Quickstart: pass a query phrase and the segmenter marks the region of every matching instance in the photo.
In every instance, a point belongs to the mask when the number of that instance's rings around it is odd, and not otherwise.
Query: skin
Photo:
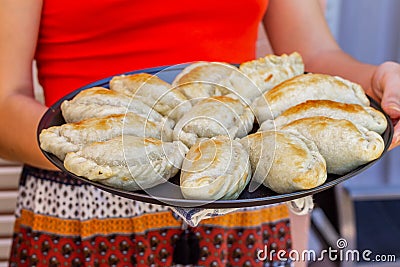
[[[8,159],[27,163],[38,167],[42,167],[48,169],[56,169],[42,154],[37,144],[36,136],[36,130],[39,120],[47,108],[33,99],[32,62],[34,55],[40,21],[40,17],[42,2],[37,0],[2,0],[0,4],[2,7],[0,10],[0,38],[7,41],[0,42],[0,120],[4,126],[0,128],[0,157]]]
[[[23,162],[39,167],[52,170],[57,170],[43,155],[37,145],[36,130],[39,120],[47,108],[33,99],[32,62],[34,55],[40,21],[40,16],[42,1],[38,0],[0,0],[0,40],[8,40],[0,42],[0,120],[3,125],[0,129],[0,158]],[[287,0],[270,0],[270,5],[263,21],[272,47],[276,54],[289,53],[297,50],[303,57],[307,71],[338,75],[361,84],[368,94],[381,102],[381,106],[392,118],[396,123],[400,116],[400,91],[397,87],[400,82],[400,65],[393,62],[386,62],[379,66],[368,65],[357,61],[341,50],[330,33],[324,18],[321,7],[317,0],[305,0],[301,1]],[[292,223],[294,248],[300,251],[307,248],[307,231],[310,217],[291,215]],[[400,144],[400,124],[395,127],[395,133],[391,149]],[[305,263],[298,263],[298,266],[305,266]]]

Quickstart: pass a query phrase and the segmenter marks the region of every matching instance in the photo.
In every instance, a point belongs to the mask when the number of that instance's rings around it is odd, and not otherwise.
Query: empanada
[[[243,137],[253,129],[254,116],[249,107],[244,104],[240,101],[226,96],[217,96],[204,99],[193,106],[193,108],[180,119],[173,130],[173,136],[174,140],[180,140],[188,146],[190,147],[203,138],[210,138],[219,135],[225,135],[229,136],[233,139],[237,137]]]
[[[257,119],[260,124],[266,120],[275,118],[288,108],[309,100],[330,100],[338,102],[357,104],[364,106],[369,106],[370,103],[361,86],[339,77],[322,74],[301,74],[281,83],[272,89],[256,99],[253,103],[253,108]]]
[[[315,142],[321,154],[326,159],[327,169],[328,173],[343,175],[353,170],[359,166],[376,159],[380,157],[384,150],[384,142],[382,138],[378,133],[368,130],[361,126],[356,126],[348,120],[339,120],[321,116],[313,117],[296,120],[281,128],[283,130],[291,130],[296,131],[303,135],[307,138]]]
[[[166,123],[171,129],[175,123],[174,121],[167,119],[144,103],[138,100],[105,88],[99,87],[94,87],[83,91],[82,91],[76,95],[73,99],[64,101],[61,106],[62,114],[66,122],[76,122],[90,118],[97,118],[115,114],[124,114],[128,112],[131,112],[141,116],[153,122],[162,124]]]
[[[298,119],[317,116],[323,116],[338,119],[345,119],[350,121],[354,124],[359,125],[381,134],[387,129],[387,122],[385,116],[379,111],[371,107],[369,107],[353,104],[342,103],[329,100],[309,100],[287,109],[274,120],[265,120],[260,127],[260,131],[268,130],[272,130],[276,127],[279,128],[289,123]]]
[[[263,93],[269,90],[278,84],[284,81],[293,77],[304,73],[304,64],[302,58],[299,53],[295,52],[289,55],[285,54],[279,56],[271,54],[259,59],[245,62],[240,65],[239,69],[253,81],[261,91]]]
[[[172,84],[175,88],[184,94],[188,99],[192,100],[192,103],[195,103],[202,99],[214,96],[217,96],[229,94],[231,91],[227,88],[221,85],[221,81],[230,75],[234,71],[238,71],[236,67],[229,64],[218,62],[209,62],[201,61],[189,65],[182,70],[175,78]]]
[[[227,63],[215,62],[196,62],[186,67],[175,79],[173,83],[180,91],[195,103],[200,99],[215,96],[233,94],[236,98],[241,100],[248,104],[252,102],[263,93],[283,81],[300,74],[304,73],[304,65],[301,56],[296,52],[289,55],[284,54],[280,56],[271,55],[255,60],[242,63],[239,68]]]
[[[163,142],[157,139],[131,136],[121,136],[104,142],[93,143],[83,147],[82,149],[76,152],[71,152],[66,155],[64,163],[65,168],[76,175],[117,188],[130,191],[149,188],[165,182],[170,178],[177,174],[182,164],[185,154],[189,150],[180,142]]]
[[[253,174],[252,179],[261,185],[262,182],[265,186],[278,193],[289,193],[300,190],[310,189],[318,186],[324,183],[327,178],[326,164],[324,159],[313,142],[298,134],[285,131],[265,131],[249,135],[240,140],[240,143],[248,150]]]
[[[244,189],[251,177],[251,170],[248,153],[238,141],[232,140],[226,136],[218,136],[210,139],[203,140],[191,147],[184,160],[182,166],[180,181],[181,190],[184,197],[190,199],[210,200],[227,199],[236,199]]]
[[[158,125],[153,122],[149,121],[142,117],[133,113],[111,115],[100,118],[92,118],[74,123],[69,123],[59,126],[55,126],[42,130],[39,136],[40,142],[40,148],[55,155],[63,161],[67,152],[73,152],[77,151],[87,144],[95,142],[105,141],[121,135],[132,135],[142,137],[151,137],[168,141],[172,141],[172,129],[165,126]]]
[[[114,76],[110,81],[110,89],[134,98],[143,102],[155,110],[162,115],[177,121],[191,108],[191,103],[182,93],[175,89],[168,83],[162,80],[156,76],[145,73],[140,73],[138,74]]]
[[[230,76],[221,81],[221,85],[227,88],[231,89],[229,94],[226,95],[240,100],[247,105],[251,105],[254,100],[262,94],[261,90],[245,75],[241,71],[232,72]]]

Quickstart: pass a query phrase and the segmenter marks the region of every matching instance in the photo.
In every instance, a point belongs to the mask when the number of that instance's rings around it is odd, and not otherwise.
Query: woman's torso
[[[50,105],[69,92],[79,87],[99,79],[124,72],[144,68],[182,63],[199,60],[239,62],[254,59],[258,25],[267,7],[267,0],[214,1],[210,0],[198,1],[163,1],[159,0],[145,1],[115,0],[93,1],[71,1],[65,2],[44,0],[36,57],[39,74],[39,81],[44,89],[46,104]]]

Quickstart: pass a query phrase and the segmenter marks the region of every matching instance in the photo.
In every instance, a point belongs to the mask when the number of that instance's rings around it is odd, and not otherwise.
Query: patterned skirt
[[[184,232],[181,221],[167,206],[153,205],[116,196],[74,179],[63,173],[46,171],[26,166],[21,176],[19,197],[17,205],[14,239],[10,259],[10,266],[160,266],[175,266],[173,254],[186,253],[185,248],[176,244]],[[195,266],[290,266],[291,262],[278,262],[276,257],[260,258],[259,251],[284,250],[288,253],[291,247],[289,215],[286,204],[240,210],[221,216],[203,220],[197,227],[188,229],[197,238],[198,260]],[[183,251],[173,251],[178,249]]]

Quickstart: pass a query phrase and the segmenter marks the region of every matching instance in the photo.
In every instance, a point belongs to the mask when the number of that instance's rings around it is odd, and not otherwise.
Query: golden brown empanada
[[[181,73],[177,75],[173,83],[173,85],[185,95],[193,104],[205,98],[216,96],[227,95],[240,100],[247,104],[251,104],[254,99],[262,94],[261,90],[243,73],[236,67],[230,64],[218,62],[196,62],[186,67]]]
[[[353,170],[359,166],[376,159],[380,157],[384,150],[384,142],[382,138],[378,133],[368,130],[361,126],[356,126],[348,120],[339,120],[321,116],[313,117],[296,120],[281,128],[283,130],[290,130],[298,132],[307,138],[315,142],[321,154],[326,160],[328,173],[343,175]]]
[[[145,73],[140,73],[138,74],[114,76],[110,81],[110,89],[128,96],[136,98],[155,110],[162,115],[177,121],[191,108],[191,103],[182,93],[175,89],[168,83],[162,80],[156,76]]]
[[[327,178],[326,163],[315,144],[301,135],[292,132],[282,131],[265,131],[249,135],[240,140],[240,143],[248,150],[253,174],[252,179],[258,183],[263,185],[278,193],[289,193],[300,190],[310,189],[318,186],[324,183]]]
[[[369,106],[370,103],[361,86],[339,77],[322,74],[304,74],[293,77],[293,78],[281,83],[272,89],[256,99],[253,103],[253,109],[257,119],[260,124],[266,120],[275,118],[288,108],[309,100],[330,100],[338,102],[357,104],[364,106]]]
[[[281,127],[295,120],[309,117],[322,116],[338,119],[345,119],[350,121],[354,124],[359,125],[381,134],[387,129],[387,122],[385,116],[379,111],[371,107],[369,107],[353,104],[342,103],[329,100],[309,100],[287,109],[274,120],[265,120],[260,127],[260,131],[271,130]]]
[[[92,118],[74,123],[69,123],[59,126],[55,126],[42,130],[39,136],[40,142],[40,148],[55,155],[63,161],[67,152],[74,152],[79,150],[85,145],[95,142],[105,141],[121,135],[132,135],[140,137],[151,137],[168,141],[172,141],[172,129],[166,126],[158,125],[153,122],[149,121],[142,117],[133,113],[111,115],[100,118]]]
[[[174,140],[180,140],[188,146],[190,147],[203,138],[210,138],[219,135],[225,135],[229,136],[233,139],[237,137],[243,137],[253,129],[254,116],[249,107],[244,104],[240,101],[226,96],[217,96],[204,99],[193,106],[193,108],[180,119],[173,130],[173,136]]]
[[[181,190],[184,197],[190,199],[210,200],[227,199],[236,199],[244,189],[251,177],[251,170],[248,153],[238,141],[232,140],[226,136],[218,136],[213,138],[200,141],[191,147],[184,160],[182,166],[180,181]]]
[[[281,56],[271,54],[259,59],[245,62],[240,65],[239,69],[252,80],[261,91],[263,93],[269,90],[280,83],[293,77],[304,73],[304,64],[302,58],[299,53],[295,52],[289,55],[285,54],[279,55]]]
[[[65,168],[76,175],[114,187],[129,191],[150,188],[167,181],[177,173],[181,167],[185,154],[189,150],[180,142],[163,142],[160,140],[152,138],[146,138],[126,135],[114,138],[104,142],[98,142],[87,145],[77,152],[71,152],[66,155],[64,162]]]
[[[73,99],[64,101],[61,106],[62,114],[66,122],[76,122],[90,118],[97,118],[115,114],[124,114],[128,112],[131,112],[141,116],[153,122],[162,124],[166,123],[171,128],[175,125],[174,121],[164,117],[141,101],[102,87],[95,87],[79,92]]]
[[[221,85],[221,81],[230,75],[232,72],[238,69],[234,66],[229,64],[218,62],[209,62],[201,61],[189,65],[182,70],[175,78],[172,85],[194,103],[204,98],[229,94],[230,90]]]
[[[172,85],[178,88],[184,95],[194,103],[203,98],[224,95],[235,95],[235,98],[239,99],[247,104],[252,102],[264,92],[281,82],[297,75],[304,73],[304,66],[301,56],[297,53],[293,53],[289,55],[284,54],[281,56],[271,55],[255,60],[242,63],[239,68],[227,63],[215,62],[198,62],[188,65],[175,79]]]

